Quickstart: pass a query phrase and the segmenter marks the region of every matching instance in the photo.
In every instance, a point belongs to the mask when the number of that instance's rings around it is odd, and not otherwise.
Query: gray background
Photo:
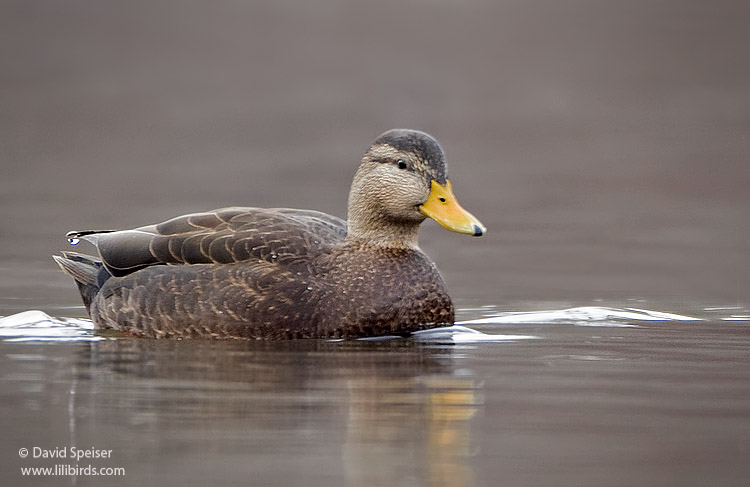
[[[389,1],[358,3],[331,0],[320,2],[7,1],[0,3],[0,206],[0,295],[7,310],[79,305],[74,285],[56,269],[48,255],[67,246],[61,235],[72,229],[132,227],[191,212],[229,205],[307,207],[345,216],[348,187],[361,155],[376,136],[393,126],[427,130],[440,140],[448,156],[450,175],[459,200],[486,224],[490,232],[482,240],[451,234],[431,222],[422,230],[421,245],[436,260],[458,302],[502,303],[523,301],[645,298],[682,303],[730,303],[746,299],[750,276],[748,257],[750,153],[750,3],[741,1]]]

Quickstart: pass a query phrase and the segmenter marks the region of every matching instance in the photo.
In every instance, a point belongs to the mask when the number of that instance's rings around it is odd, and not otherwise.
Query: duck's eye
[[[440,196],[439,201],[445,203],[446,201],[447,200],[443,197],[441,197]]]
[[[407,165],[405,161],[401,159],[400,158],[397,162],[398,168],[403,170],[407,168]]]

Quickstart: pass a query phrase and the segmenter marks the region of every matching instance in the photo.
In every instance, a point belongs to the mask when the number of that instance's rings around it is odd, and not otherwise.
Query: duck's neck
[[[371,204],[369,198],[350,197],[347,221],[348,229],[347,240],[360,242],[370,246],[389,248],[399,248],[418,249],[418,232],[421,221],[412,221],[397,220],[390,217]]]
[[[348,220],[348,231],[347,240],[352,241],[358,241],[369,246],[388,248],[411,249],[419,249],[418,244],[418,234],[419,224],[405,224],[402,222],[394,222],[381,219],[362,218],[350,209]]]

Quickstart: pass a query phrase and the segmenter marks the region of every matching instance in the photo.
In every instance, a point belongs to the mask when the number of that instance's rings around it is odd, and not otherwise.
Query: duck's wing
[[[115,276],[123,276],[147,266],[162,264],[223,264],[241,262],[266,262],[289,266],[306,265],[310,257],[329,245],[343,240],[347,232],[346,221],[324,213],[310,210],[246,208],[231,207],[208,212],[185,215],[157,224],[129,230],[93,232],[71,232],[67,235],[70,240],[81,239],[91,242],[96,246],[105,267]]]

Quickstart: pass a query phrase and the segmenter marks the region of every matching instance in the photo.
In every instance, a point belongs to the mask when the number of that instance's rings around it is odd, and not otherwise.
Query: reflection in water
[[[118,439],[137,462],[146,462],[147,458],[158,453],[161,463],[185,462],[176,451],[187,441],[199,439],[202,446],[201,460],[225,461],[228,455],[264,457],[264,469],[276,470],[303,452],[324,457],[329,468],[338,468],[349,485],[407,485],[418,479],[429,479],[429,485],[473,485],[471,422],[481,402],[480,385],[465,368],[455,376],[452,348],[425,348],[411,341],[368,343],[310,341],[273,343],[261,342],[169,342],[124,339],[87,344],[73,366],[75,370],[69,409],[71,445],[76,441],[76,417],[86,410],[86,427],[105,430],[124,428],[139,432],[128,440],[126,435]]]
[[[469,420],[473,417],[479,405],[476,380],[466,378],[453,378],[441,376],[430,376],[421,378],[386,379],[366,378],[349,381],[350,394],[347,437],[344,446],[344,462],[349,485],[387,485],[393,479],[394,467],[401,469],[400,478],[429,479],[428,485],[441,486],[474,486],[473,475],[469,462],[471,441]]]
[[[430,396],[430,405],[428,417],[430,421],[428,446],[430,455],[428,479],[431,485],[439,485],[452,486],[460,485],[467,486],[474,485],[473,474],[470,465],[467,461],[471,454],[470,420],[477,410],[478,402],[476,392],[476,381],[463,379],[441,384],[444,388],[447,384],[451,388],[439,393],[435,393]]]

